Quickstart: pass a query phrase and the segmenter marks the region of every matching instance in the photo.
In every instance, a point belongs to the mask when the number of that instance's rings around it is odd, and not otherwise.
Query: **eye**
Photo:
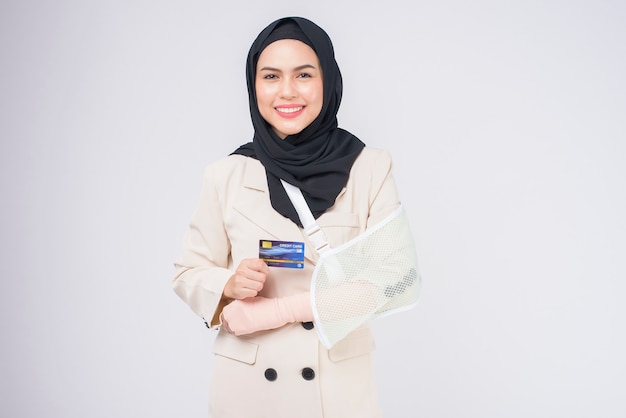
[[[267,80],[272,80],[277,78],[278,77],[274,74],[266,74],[266,75],[262,77]]]
[[[312,76],[308,73],[302,73],[297,76],[299,78],[311,78]]]

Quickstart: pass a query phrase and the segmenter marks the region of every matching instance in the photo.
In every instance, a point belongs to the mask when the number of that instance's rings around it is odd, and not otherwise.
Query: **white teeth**
[[[276,108],[276,110],[282,113],[294,113],[299,111],[302,110],[303,107],[301,105],[300,107],[284,108]]]

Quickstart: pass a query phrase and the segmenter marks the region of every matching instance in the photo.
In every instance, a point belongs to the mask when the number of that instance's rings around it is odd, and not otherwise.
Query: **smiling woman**
[[[323,87],[322,74],[317,56],[311,47],[300,41],[289,39],[284,39],[271,43],[261,54],[257,63],[256,90],[257,104],[262,117],[271,125],[274,131],[281,139],[300,132],[312,122],[321,112],[323,100]]]
[[[184,241],[183,254],[176,261],[175,292],[213,329],[219,330],[213,349],[215,357],[210,396],[210,417],[231,417],[370,418],[381,417],[371,359],[374,343],[368,322],[374,313],[389,305],[391,283],[399,294],[419,279],[412,255],[408,266],[390,255],[391,246],[376,249],[378,263],[361,245],[358,266],[339,275],[323,249],[337,247],[377,231],[380,222],[402,209],[391,172],[391,158],[385,151],[369,148],[351,133],[338,127],[337,116],[342,94],[342,80],[329,36],[310,20],[295,17],[276,20],[260,33],[248,53],[246,73],[254,139],[206,169],[200,203]],[[349,328],[330,341],[322,330],[326,328],[325,318],[334,323],[351,323]],[[318,293],[314,285],[314,272],[323,265],[330,285]],[[387,271],[387,282],[379,286],[369,281],[376,271]],[[410,238],[403,242],[396,233],[393,240],[402,242],[410,254],[415,252]],[[297,209],[290,197],[298,189],[302,199]],[[274,254],[280,248],[297,249],[286,253]],[[367,275],[361,267],[375,264]],[[407,271],[414,271],[410,283],[405,278]],[[407,228],[403,228],[404,236],[411,236]]]

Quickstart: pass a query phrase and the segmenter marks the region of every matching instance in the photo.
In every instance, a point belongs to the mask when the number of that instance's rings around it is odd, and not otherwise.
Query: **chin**
[[[277,135],[283,139],[287,136],[296,135],[300,133],[304,130],[304,128],[300,128],[282,129],[278,129],[274,128],[274,131]]]

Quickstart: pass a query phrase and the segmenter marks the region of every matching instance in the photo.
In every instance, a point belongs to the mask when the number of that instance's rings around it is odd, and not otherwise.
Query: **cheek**
[[[262,87],[259,87],[258,84],[255,88],[256,97],[259,104],[265,103],[267,100],[268,95],[267,90]]]
[[[316,84],[311,86],[311,88],[309,92],[309,97],[310,103],[314,104],[316,108],[318,108],[320,112],[323,104],[323,85],[320,81],[320,83],[316,83]]]
[[[261,87],[262,88],[256,88],[257,107],[262,118],[266,120],[272,116],[273,104],[273,96],[269,90],[269,89]]]

